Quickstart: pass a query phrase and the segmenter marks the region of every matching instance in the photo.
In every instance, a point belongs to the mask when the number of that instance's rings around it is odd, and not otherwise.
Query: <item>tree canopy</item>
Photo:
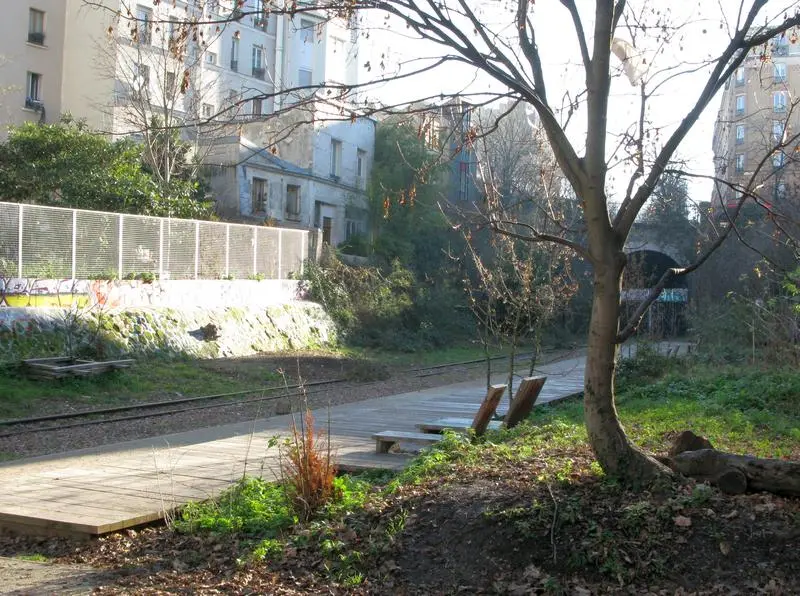
[[[165,193],[150,173],[143,159],[142,146],[129,139],[113,141],[91,131],[81,122],[66,118],[55,124],[26,123],[11,130],[7,142],[0,145],[0,198],[5,201],[33,203],[54,206],[164,216],[187,217],[208,217],[211,205],[198,196],[199,182],[191,180],[175,180]]]

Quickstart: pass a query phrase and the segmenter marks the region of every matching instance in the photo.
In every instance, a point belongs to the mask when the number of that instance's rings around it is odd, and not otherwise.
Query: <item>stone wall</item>
[[[0,308],[0,363],[14,362],[23,358],[62,355],[82,356],[101,359],[130,355],[156,355],[207,358],[244,356],[266,351],[300,350],[327,346],[336,342],[335,325],[321,307],[313,303],[297,302],[261,307],[242,307],[204,308],[200,307],[111,309],[95,306],[60,308]]]

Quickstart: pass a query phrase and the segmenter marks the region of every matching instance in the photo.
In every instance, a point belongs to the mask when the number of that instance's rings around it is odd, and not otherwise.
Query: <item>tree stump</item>
[[[498,385],[491,385],[487,391],[487,394],[473,420],[471,427],[477,436],[483,435],[493,417],[507,386],[503,383]]]
[[[530,413],[537,399],[546,380],[546,377],[528,377],[523,379],[518,388],[516,395],[511,403],[503,423],[504,428],[512,428],[525,419]]]

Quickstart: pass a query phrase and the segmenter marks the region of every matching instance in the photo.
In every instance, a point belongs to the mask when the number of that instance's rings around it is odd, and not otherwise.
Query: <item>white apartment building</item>
[[[149,0],[102,0],[106,9],[88,6],[83,0],[15,0],[0,26],[0,89],[8,85],[15,91],[0,95],[0,121],[5,127],[26,120],[56,121],[64,111],[84,120],[94,129],[115,136],[138,136],[145,122],[154,115],[170,126],[186,126],[184,133],[209,150],[200,156],[213,167],[212,185],[222,214],[232,219],[273,220],[276,224],[323,228],[325,240],[336,245],[364,227],[365,190],[374,144],[374,122],[364,119],[324,124],[331,110],[320,106],[311,124],[281,139],[274,156],[268,132],[281,128],[269,114],[288,108],[313,91],[301,88],[325,84],[354,85],[358,78],[358,33],[341,19],[327,20],[324,15],[305,11],[294,16],[270,14],[268,0],[179,0],[155,3]],[[22,35],[24,23],[28,25],[28,36]]]

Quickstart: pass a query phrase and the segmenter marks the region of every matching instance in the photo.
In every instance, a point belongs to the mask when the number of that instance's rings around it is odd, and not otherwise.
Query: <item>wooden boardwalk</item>
[[[0,466],[0,527],[28,533],[79,535],[98,535],[159,519],[188,501],[212,498],[246,473],[274,477],[277,473],[277,449],[266,446],[270,437],[288,432],[292,417],[287,415],[245,423],[239,423],[54,455],[15,461]],[[402,468],[409,458],[394,454],[376,455],[373,434],[384,430],[415,431],[417,424],[447,417],[472,417],[485,394],[483,382],[469,382],[336,406],[316,412],[317,421],[322,425],[330,415],[331,440],[342,469]],[[537,403],[559,399],[582,391],[584,362],[582,357],[542,366],[540,373],[549,376]]]

